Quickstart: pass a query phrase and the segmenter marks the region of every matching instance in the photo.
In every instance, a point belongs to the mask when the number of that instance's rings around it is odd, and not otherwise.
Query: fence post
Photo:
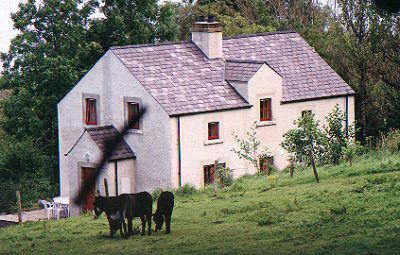
[[[108,183],[106,178],[104,178],[104,184],[106,197],[109,197]]]
[[[18,221],[21,225],[22,221],[22,207],[21,200],[20,191],[16,191],[17,206],[18,210]]]

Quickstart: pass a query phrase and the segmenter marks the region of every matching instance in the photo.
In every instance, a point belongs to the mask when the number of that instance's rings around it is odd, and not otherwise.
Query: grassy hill
[[[376,152],[356,159],[356,163],[351,167],[344,163],[337,166],[327,166],[320,168],[321,184],[316,183],[309,168],[295,174],[295,178],[290,178],[287,173],[276,174],[271,177],[261,176],[246,176],[234,182],[232,186],[214,195],[209,187],[193,194],[177,196],[171,234],[158,233],[143,237],[137,235],[125,240],[118,236],[113,239],[108,238],[108,224],[104,216],[95,222],[90,215],[58,221],[30,223],[10,228],[0,229],[0,254],[142,254],[377,254],[400,254],[400,155]],[[139,226],[139,220],[135,220],[135,225]]]

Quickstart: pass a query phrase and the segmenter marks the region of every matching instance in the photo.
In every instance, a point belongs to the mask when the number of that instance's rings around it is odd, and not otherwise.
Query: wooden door
[[[84,199],[82,206],[84,212],[93,211],[94,207],[93,202],[94,204],[95,196],[95,185],[93,185],[89,190]],[[82,186],[85,185],[86,182],[90,180],[90,179],[94,174],[96,169],[92,168],[83,167],[82,170]]]

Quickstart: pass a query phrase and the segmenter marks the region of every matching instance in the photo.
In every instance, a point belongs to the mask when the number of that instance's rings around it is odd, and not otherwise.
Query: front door
[[[94,207],[93,202],[94,204],[95,196],[95,185],[93,185],[85,196],[85,198],[82,205],[83,211],[86,212],[93,211]],[[82,170],[82,186],[86,184],[85,183],[89,181],[92,176],[94,175],[96,169],[92,168],[83,167]]]

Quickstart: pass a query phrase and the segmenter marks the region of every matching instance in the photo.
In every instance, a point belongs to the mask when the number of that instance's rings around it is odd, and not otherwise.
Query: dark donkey
[[[96,220],[100,216],[102,212],[105,212],[107,219],[109,223],[110,233],[110,237],[113,237],[116,232],[120,230],[121,237],[126,237],[126,225],[124,220],[125,216],[124,214],[125,208],[125,202],[118,197],[109,197],[95,196],[93,216]]]
[[[132,223],[134,217],[140,217],[142,225],[141,235],[145,235],[146,220],[148,224],[148,235],[151,235],[151,230],[152,208],[152,199],[151,195],[147,192],[139,192],[141,193],[129,194],[123,194],[119,196],[124,201],[126,205],[125,210],[125,217],[128,222],[128,235],[133,234]]]
[[[170,225],[174,204],[174,197],[173,193],[166,191],[161,193],[158,199],[157,204],[157,208],[155,213],[153,216],[154,221],[156,225],[155,230],[157,233],[157,230],[161,230],[164,222],[164,218],[165,216],[166,230],[166,234],[170,234]]]
[[[105,212],[110,226],[110,236],[112,237],[118,229],[121,231],[121,235],[123,235],[127,238],[133,233],[132,222],[134,217],[140,217],[142,224],[142,235],[145,235],[146,219],[148,223],[148,233],[151,234],[152,201],[151,195],[147,192],[140,192],[142,193],[130,194],[123,194],[117,197],[96,197],[94,203],[95,207],[94,212],[94,217],[98,218],[103,211]],[[126,229],[125,217],[128,222],[128,233]]]

